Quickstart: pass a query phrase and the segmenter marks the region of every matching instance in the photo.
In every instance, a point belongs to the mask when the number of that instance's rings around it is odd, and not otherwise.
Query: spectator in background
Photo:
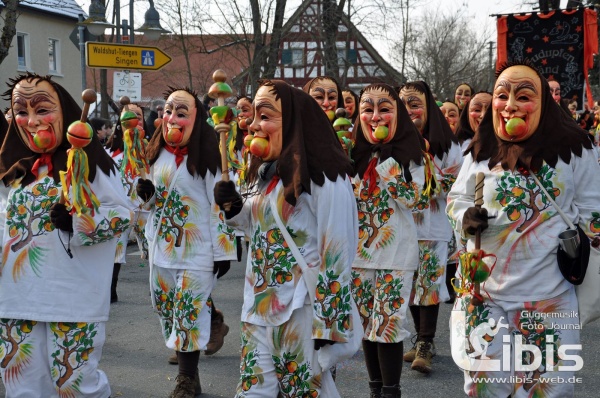
[[[561,87],[559,82],[551,78],[547,81],[550,87],[550,92],[552,96],[552,97],[556,103],[560,104],[561,98]]]
[[[152,131],[146,131],[146,135],[152,136],[155,130],[154,123],[156,119],[162,117],[162,111],[164,108],[164,100],[153,100],[147,113],[147,117],[145,119],[145,125]]]
[[[89,122],[98,136],[100,142],[104,145],[109,136],[111,135],[112,125],[109,120],[101,118],[93,118],[89,119]]]

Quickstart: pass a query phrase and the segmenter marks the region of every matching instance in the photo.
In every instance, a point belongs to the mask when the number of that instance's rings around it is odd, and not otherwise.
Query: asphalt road
[[[122,267],[118,289],[119,302],[111,305],[110,319],[107,325],[107,338],[100,366],[106,373],[111,384],[112,397],[140,398],[165,397],[174,389],[177,366],[166,363],[170,352],[165,346],[160,331],[158,320],[151,307],[148,286],[149,269],[147,263],[139,258],[139,254],[131,253],[128,257],[128,263]],[[242,263],[233,262],[230,272],[221,279],[212,295],[216,305],[225,315],[225,321],[231,327],[222,350],[212,356],[201,355],[199,366],[204,398],[234,397],[239,374],[240,343],[239,339],[245,253]],[[452,360],[449,345],[448,322],[451,306],[442,303],[438,324],[437,355],[434,359],[433,372],[427,376],[411,370],[408,363],[404,364],[401,384],[403,398],[445,398],[464,397],[462,374]],[[582,334],[584,368],[576,375],[584,381],[576,386],[576,397],[597,397],[600,390],[599,366],[600,348],[600,322],[587,327]],[[341,396],[345,398],[365,398],[369,396],[367,375],[361,350],[351,359],[338,365],[337,383]],[[409,349],[410,342],[405,342],[405,350]],[[0,384],[0,394],[4,394],[4,388]]]

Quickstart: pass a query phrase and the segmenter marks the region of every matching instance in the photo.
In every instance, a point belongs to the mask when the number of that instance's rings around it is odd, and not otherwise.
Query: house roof
[[[64,16],[69,18],[78,19],[78,15],[82,14],[87,17],[87,14],[75,0],[21,0],[19,6],[32,9],[46,13]],[[0,6],[5,6],[5,4],[0,0]]]

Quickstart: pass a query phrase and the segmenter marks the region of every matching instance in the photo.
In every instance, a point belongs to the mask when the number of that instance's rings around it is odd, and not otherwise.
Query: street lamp
[[[105,16],[106,8],[101,4],[99,0],[92,0],[89,9],[89,18],[78,24],[87,27],[90,33],[96,36],[102,35],[106,29],[115,27],[115,25],[108,23]],[[134,31],[142,32],[149,40],[157,40],[162,33],[170,33],[170,31],[163,29],[160,24],[160,17],[154,6],[153,0],[148,0],[151,6],[145,14],[145,23],[138,29]],[[117,41],[119,41],[120,35],[120,18],[117,14]],[[120,10],[120,0],[115,0],[114,5],[116,11]]]
[[[105,16],[106,9],[99,0],[92,0],[89,9],[89,17],[83,21],[77,24],[86,27],[92,35],[97,36],[104,34],[105,30],[109,28],[114,28],[115,25],[108,23]]]
[[[159,14],[154,7],[153,0],[149,0],[150,6],[145,15],[145,23],[139,28],[134,30],[143,33],[145,37],[152,41],[159,40],[161,33],[170,33],[170,31],[163,29],[160,24],[160,19]]]

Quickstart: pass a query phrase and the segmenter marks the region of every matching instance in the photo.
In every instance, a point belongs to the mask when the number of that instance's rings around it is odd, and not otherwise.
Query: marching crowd
[[[142,107],[123,101],[118,123],[95,118],[82,130],[88,112],[51,78],[28,73],[9,80],[5,95],[12,105],[0,118],[0,152],[2,255],[0,262],[0,372],[8,397],[109,397],[110,383],[99,367],[111,302],[118,302],[117,283],[130,238],[134,238],[150,266],[150,297],[167,347],[175,353],[167,361],[178,365],[177,385],[169,397],[186,398],[202,394],[198,364],[201,351],[210,356],[220,349],[229,330],[211,295],[233,260],[240,261],[244,245],[248,250],[241,317],[241,356],[236,397],[339,397],[335,382],[335,366],[362,347],[371,398],[400,398],[402,361],[421,374],[433,372],[435,361],[438,318],[440,304],[446,302],[463,318],[461,351],[472,360],[501,359],[510,365],[499,370],[485,367],[446,369],[464,374],[464,393],[474,397],[573,397],[574,384],[552,382],[554,374],[566,379],[574,372],[555,369],[570,362],[560,354],[562,345],[579,344],[578,310],[574,286],[559,270],[558,235],[567,228],[555,205],[577,225],[581,239],[600,244],[600,187],[595,108],[574,116],[556,81],[549,81],[527,62],[501,66],[491,93],[460,83],[453,98],[438,101],[426,81],[412,81],[396,87],[376,82],[355,93],[329,77],[314,77],[301,90],[279,80],[261,80],[253,98],[242,96],[232,106],[210,105],[189,88],[169,86],[155,119],[145,119]],[[546,353],[540,362],[506,347],[516,337]],[[228,125],[228,138],[220,137],[223,124]],[[411,340],[408,311],[416,333]],[[475,334],[489,323],[487,334]]]

